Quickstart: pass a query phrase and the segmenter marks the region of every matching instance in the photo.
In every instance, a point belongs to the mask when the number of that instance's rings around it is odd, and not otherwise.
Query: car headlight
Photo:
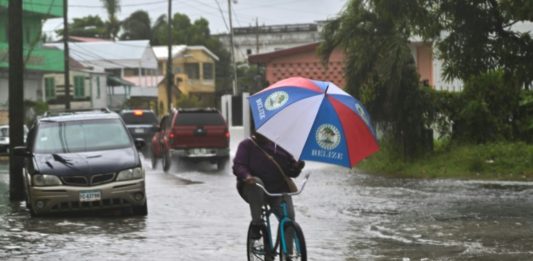
[[[116,180],[118,181],[127,180],[140,179],[144,177],[144,169],[140,167],[136,167],[138,168],[129,169],[121,171],[119,173]]]
[[[58,177],[54,175],[40,174],[35,174],[37,175],[33,175],[33,185],[38,186],[53,186],[62,185],[62,183]]]

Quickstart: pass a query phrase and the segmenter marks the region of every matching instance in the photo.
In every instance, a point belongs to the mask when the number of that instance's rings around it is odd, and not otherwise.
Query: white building
[[[108,94],[109,95],[108,106],[114,108],[119,108],[123,102],[134,94],[139,94],[145,97],[157,97],[157,84],[161,78],[158,68],[157,59],[150,45],[149,40],[136,40],[132,41],[105,41],[83,42],[73,42],[69,43],[69,55],[87,67],[102,68],[108,74],[107,85],[109,89]],[[63,49],[63,43],[56,43],[52,44],[47,44]]]

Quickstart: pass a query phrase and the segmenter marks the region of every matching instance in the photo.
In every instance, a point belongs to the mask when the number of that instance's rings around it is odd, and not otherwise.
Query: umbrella
[[[379,150],[374,130],[371,125],[370,117],[366,110],[359,101],[332,83],[299,77],[292,77],[277,82],[264,89],[248,98],[251,109],[256,131],[275,142],[293,155],[296,159],[316,161],[351,167],[364,158]]]

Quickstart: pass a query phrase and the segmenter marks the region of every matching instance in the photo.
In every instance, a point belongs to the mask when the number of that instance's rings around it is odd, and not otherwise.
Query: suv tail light
[[[228,139],[230,139],[230,133],[226,128],[225,133],[225,137]]]

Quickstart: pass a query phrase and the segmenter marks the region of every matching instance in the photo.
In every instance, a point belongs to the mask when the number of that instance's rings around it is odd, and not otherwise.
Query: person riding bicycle
[[[298,176],[305,165],[304,161],[296,161],[291,154],[270,140],[259,133],[255,132],[252,137],[244,140],[239,145],[233,163],[233,172],[237,179],[237,189],[241,197],[249,204],[252,218],[252,237],[257,239],[261,237],[260,233],[262,206],[265,204],[269,204],[274,213],[279,217],[281,214],[280,204],[282,197],[268,197],[255,183],[262,184],[269,192],[274,193],[294,192],[295,186],[291,179]],[[294,220],[294,209],[291,197],[285,196],[289,217]]]

